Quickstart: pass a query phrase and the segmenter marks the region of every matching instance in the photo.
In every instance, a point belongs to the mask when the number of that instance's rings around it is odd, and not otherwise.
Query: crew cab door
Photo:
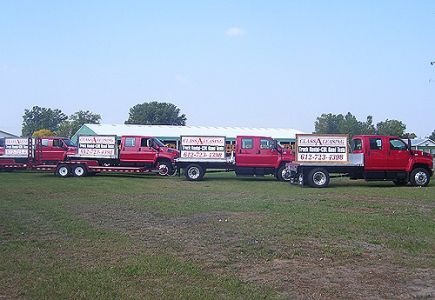
[[[259,148],[257,149],[257,153],[256,162],[257,166],[267,167],[271,168],[275,168],[278,162],[279,158],[279,154],[277,150],[275,149],[274,142],[272,139],[264,138],[260,138],[259,141]]]
[[[389,138],[388,148],[388,163],[389,169],[394,170],[406,170],[407,168],[410,157],[410,153],[409,153],[407,145],[401,140],[397,138]]]
[[[366,139],[364,139],[364,163],[365,169],[369,171],[382,170],[386,170],[388,163],[387,156],[388,150],[388,146],[386,143],[385,137],[369,137]]]
[[[127,137],[122,137],[121,142],[121,147],[119,157],[120,157],[120,161],[125,162],[137,162],[138,160],[139,147],[140,143],[139,139],[136,137],[131,137],[125,136]]]
[[[256,153],[258,150],[258,139],[251,137],[237,137],[236,154],[235,158],[237,167],[241,167],[256,166],[257,164],[257,157],[258,153]]]
[[[144,163],[146,164],[155,162],[156,150],[152,148],[147,145],[147,138],[135,137],[124,137],[121,144],[120,159],[123,162],[131,162]]]
[[[42,149],[41,154],[41,160],[44,161],[60,161],[64,160],[66,151],[66,147],[61,139],[56,138],[50,139],[43,138],[41,141],[41,145]]]

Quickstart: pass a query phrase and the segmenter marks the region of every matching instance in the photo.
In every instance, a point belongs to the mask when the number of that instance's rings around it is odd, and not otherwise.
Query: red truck
[[[53,164],[66,159],[68,155],[72,155],[76,153],[77,148],[69,139],[61,137],[43,137],[39,138],[35,138],[31,139],[27,138],[8,138],[0,139],[0,168],[7,166],[13,165],[17,166],[21,165],[25,166],[29,163],[29,159],[37,161],[41,164]]]
[[[353,179],[364,179],[368,181],[390,181],[399,186],[406,185],[410,182],[412,186],[427,186],[433,173],[433,159],[431,155],[420,151],[412,150],[410,143],[406,143],[398,137],[392,136],[362,135],[352,137],[350,145],[350,151],[348,151],[347,136],[327,135],[297,135],[296,150],[296,161],[287,164],[287,171],[290,175],[291,182],[318,188],[328,187],[331,173],[337,173],[346,175]]]
[[[161,141],[154,137],[144,136],[124,136],[118,141],[115,136],[108,136],[101,135],[97,136],[78,136],[78,145],[76,153],[68,156],[66,161],[58,162],[55,168],[55,175],[62,177],[67,177],[72,175],[78,177],[102,172],[127,173],[144,173],[156,171],[161,175],[170,175],[175,172],[174,163],[174,159],[179,156],[179,151],[165,146]]]
[[[285,164],[294,160],[294,156],[290,150],[284,149],[273,139],[269,137],[259,136],[236,136],[235,150],[230,157],[226,157],[226,138],[213,136],[182,136],[180,149],[181,153],[180,158],[176,159],[176,165],[179,169],[183,169],[186,179],[192,181],[198,181],[202,179],[207,169],[222,169],[228,171],[234,171],[236,175],[253,176],[273,175],[279,180],[285,181],[290,179],[287,175]]]

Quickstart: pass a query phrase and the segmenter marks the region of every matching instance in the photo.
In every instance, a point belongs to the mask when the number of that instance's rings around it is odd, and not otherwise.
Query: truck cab
[[[53,163],[66,160],[67,156],[74,155],[77,150],[77,146],[72,143],[68,138],[60,137],[43,137],[35,139],[35,144],[36,156],[37,160],[46,163]]]
[[[409,144],[398,137],[392,136],[361,135],[352,137],[351,146],[351,153],[362,153],[364,156],[364,178],[368,180],[392,180],[398,185],[404,185],[411,181],[415,186],[415,183],[421,183],[429,178],[433,173],[432,169],[433,163],[431,155],[420,151],[412,150]]]
[[[159,169],[164,167],[173,170],[172,166],[175,158],[179,157],[179,151],[165,146],[160,140],[154,137],[146,136],[122,136],[119,148],[119,160],[121,165],[155,167]]]
[[[270,137],[258,136],[237,136],[236,140],[235,157],[236,167],[235,171],[237,175],[266,175],[271,174],[276,176],[280,180],[289,180],[286,175],[285,164],[294,160],[295,157],[291,150],[283,149],[278,143],[278,142]]]

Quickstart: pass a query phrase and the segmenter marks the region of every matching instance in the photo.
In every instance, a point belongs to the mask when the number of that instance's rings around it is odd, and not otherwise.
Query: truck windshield
[[[5,145],[5,139],[4,138],[0,138],[0,147],[4,147]]]
[[[73,147],[76,145],[69,139],[63,139],[63,142],[69,147]]]
[[[155,143],[156,144],[160,147],[165,147],[165,146],[159,139],[155,138],[153,138],[153,139]]]

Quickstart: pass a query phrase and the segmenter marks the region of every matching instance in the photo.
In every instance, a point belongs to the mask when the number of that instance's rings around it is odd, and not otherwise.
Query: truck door
[[[41,141],[41,147],[42,145],[41,154],[41,160],[44,161],[59,161],[64,160],[65,151],[64,146],[64,145],[61,139],[51,139],[43,138]]]
[[[275,168],[279,158],[278,155],[279,155],[278,151],[274,148],[274,143],[273,139],[261,138],[259,142],[259,147],[257,150],[256,165],[271,168]]]
[[[154,148],[152,146],[152,138],[142,137],[144,138],[140,138],[141,142],[139,150],[139,157],[140,161],[142,161],[148,164],[154,164],[158,151]]]
[[[135,137],[123,137],[121,143],[120,157],[120,161],[127,162],[138,162],[139,150],[140,142],[139,138]]]
[[[387,151],[385,143],[385,139],[382,137],[370,137],[364,141],[369,143],[363,146],[365,147],[364,154],[364,165],[366,170],[385,170],[388,164],[387,157]]]
[[[235,157],[237,166],[240,167],[256,166],[257,164],[257,155],[258,147],[259,146],[255,147],[255,139],[252,137],[240,137],[237,141],[237,146],[238,150]],[[257,142],[258,144],[258,140],[257,138]]]
[[[410,155],[407,145],[401,140],[397,138],[389,138],[389,142],[388,147],[389,145],[388,156],[388,166],[390,170],[406,170],[409,161]]]

